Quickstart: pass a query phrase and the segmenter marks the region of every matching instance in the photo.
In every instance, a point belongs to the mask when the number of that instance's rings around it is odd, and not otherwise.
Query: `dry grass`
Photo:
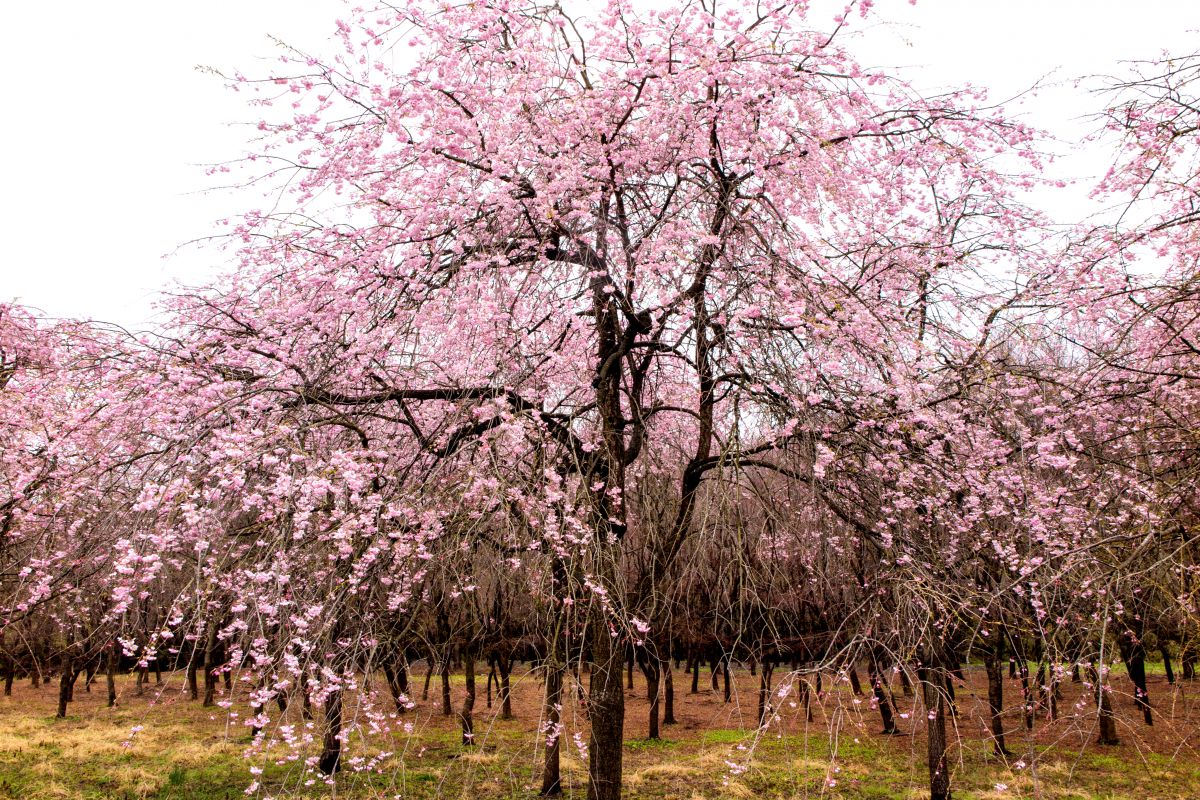
[[[740,671],[729,705],[702,680],[701,692],[692,696],[682,675],[677,682],[676,725],[663,727],[663,741],[643,739],[647,704],[640,684],[627,694],[625,773],[628,797],[691,800],[703,798],[851,798],[891,800],[926,797],[922,711],[896,689],[908,736],[880,737],[876,713],[845,687],[826,684],[809,723],[793,694],[781,701],[780,717],[767,731],[756,735],[757,679]],[[56,687],[17,685],[13,697],[0,699],[0,799],[101,798],[164,800],[238,798],[252,779],[242,755],[249,741],[245,727],[220,708],[205,709],[182,696],[182,675],[168,675],[163,686],[137,697],[131,679],[122,680],[119,707],[105,709],[102,689],[79,693],[67,719],[54,719]],[[1154,728],[1145,727],[1127,695],[1116,698],[1123,745],[1106,749],[1092,744],[1094,720],[1086,707],[1075,710],[1080,688],[1066,686],[1062,719],[1052,723],[1039,716],[1033,731],[1026,731],[1018,709],[1010,712],[1009,763],[993,757],[983,734],[985,704],[981,670],[968,670],[969,685],[959,689],[954,782],[959,800],[1005,800],[1009,798],[1169,800],[1200,797],[1200,684],[1170,686],[1159,676],[1151,680],[1156,716]],[[524,675],[514,684],[515,720],[499,720],[480,692],[476,727],[478,746],[462,747],[454,719],[441,716],[436,689],[406,718],[414,732],[371,746],[395,752],[378,774],[342,774],[336,796],[347,798],[535,798],[543,755],[536,740],[541,688],[536,676]],[[587,731],[582,710],[566,707],[562,776],[569,797],[583,797],[587,766],[573,743],[573,733]],[[320,783],[307,787],[296,763],[274,765],[266,759],[265,792],[327,797],[332,790]],[[1007,683],[1008,703],[1018,702],[1019,683]],[[424,675],[413,675],[418,696]]]

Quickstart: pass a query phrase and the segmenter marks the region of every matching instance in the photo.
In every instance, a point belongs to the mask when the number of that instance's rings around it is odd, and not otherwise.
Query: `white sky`
[[[202,191],[216,183],[199,165],[238,158],[251,131],[233,124],[254,119],[241,95],[226,90],[221,80],[194,70],[198,64],[262,75],[278,52],[268,33],[312,53],[330,52],[329,32],[345,7],[337,0],[109,0],[6,3],[0,15],[0,73],[4,77],[0,134],[3,180],[0,195],[0,300],[17,300],[51,315],[94,318],[142,328],[151,319],[154,293],[172,280],[201,283],[218,267],[219,253],[179,246],[216,230],[215,220],[258,205],[255,194]],[[1076,76],[1119,72],[1118,60],[1200,49],[1200,4],[1192,0],[922,0],[913,8],[904,0],[878,0],[872,26],[850,44],[863,62],[875,66],[896,66],[922,89],[934,90],[970,82],[990,89],[994,100],[1008,99],[1052,72],[1051,84],[1039,98],[1013,109],[1070,144],[1092,127],[1078,117],[1096,109],[1099,101],[1069,81]],[[1084,152],[1063,161],[1061,170],[1083,176],[1106,168],[1105,152]],[[1078,192],[1045,201],[1064,220],[1086,213]]]

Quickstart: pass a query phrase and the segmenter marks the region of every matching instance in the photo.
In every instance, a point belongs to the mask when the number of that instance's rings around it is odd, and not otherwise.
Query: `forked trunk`
[[[78,674],[73,656],[69,655],[64,659],[60,681],[57,717],[65,718],[68,704],[73,698],[73,686]]]
[[[758,711],[758,724],[760,728],[765,725],[771,712],[771,706],[770,699],[772,684],[773,665],[767,661],[763,660],[760,673],[760,679]]]
[[[869,679],[883,726],[882,735],[895,735],[901,733],[896,726],[894,710],[889,690],[884,681],[879,653],[874,653],[869,666]]]
[[[798,682],[801,702],[805,715],[806,721],[811,723],[814,719],[812,708],[812,690],[807,678],[799,678]],[[820,675],[818,671],[817,678],[819,684],[820,679]]]
[[[408,666],[402,657],[396,660],[394,664],[388,662],[384,666],[385,677],[398,714],[405,714],[408,709],[410,687],[409,683]]]
[[[1134,686],[1134,696],[1135,704],[1142,713],[1145,724],[1149,726],[1153,726],[1153,719],[1149,699],[1145,663],[1145,650],[1140,635],[1140,624],[1138,630],[1129,632],[1121,637],[1119,643],[1119,648],[1130,679]]]
[[[430,655],[427,659],[427,666],[422,695],[422,701],[428,701],[429,697],[429,691],[432,678],[434,671],[434,667],[435,661],[434,656]]]

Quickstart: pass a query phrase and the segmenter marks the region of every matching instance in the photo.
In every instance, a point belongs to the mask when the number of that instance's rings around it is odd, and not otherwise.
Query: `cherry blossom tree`
[[[736,485],[765,470],[800,482],[864,547],[922,563],[954,561],[956,535],[930,509],[960,500],[939,488],[951,428],[966,417],[938,416],[988,362],[996,332],[1044,278],[1029,232],[1038,222],[1012,199],[1018,182],[989,165],[997,150],[1036,166],[1030,132],[964,93],[925,99],[894,78],[862,70],[834,41],[847,16],[823,30],[801,4],[720,11],[696,4],[648,13],[616,1],[588,16],[549,6],[501,3],[375,10],[338,24],[344,53],[329,61],[295,52],[269,81],[237,80],[264,106],[287,110],[263,120],[264,148],[251,161],[290,176],[273,212],[253,212],[234,228],[241,266],[218,290],[176,303],[182,340],[164,382],[186,397],[177,421],[199,441],[171,480],[146,487],[140,506],[171,521],[129,552],[134,562],[167,547],[199,552],[213,595],[193,600],[190,613],[252,643],[238,656],[264,666],[286,661],[278,646],[326,654],[314,684],[332,722],[318,766],[330,773],[339,764],[339,693],[352,683],[346,652],[367,645],[369,611],[357,599],[376,581],[389,581],[383,607],[393,613],[416,601],[432,543],[507,519],[508,548],[568,560],[590,610],[589,797],[617,797],[620,788],[624,643],[665,629],[658,596],[686,543],[703,529],[696,512],[708,482]],[[632,542],[650,536],[648,510],[631,500],[650,478],[671,488],[667,515],[659,515],[641,586],[627,586],[623,561]],[[300,600],[296,570],[345,586],[334,603]],[[937,796],[949,796],[940,744],[931,751]],[[300,616],[326,639],[281,633]],[[941,664],[934,640],[926,636],[920,662]],[[1000,288],[996,276],[1016,272],[1018,291]],[[391,54],[406,43],[414,56],[401,68]],[[923,631],[942,612],[925,605]],[[219,599],[237,585],[241,603]]]
[[[386,757],[358,745],[373,736],[405,736],[412,659],[441,672],[444,712],[451,715],[450,659],[461,658],[466,682],[457,714],[465,747],[476,742],[477,666],[494,665],[507,714],[509,662],[520,652],[545,675],[543,794],[559,793],[563,693],[585,660],[589,799],[621,796],[625,664],[640,663],[651,697],[648,733],[672,721],[672,655],[687,654],[695,687],[704,657],[726,672],[734,655],[760,667],[759,722],[772,725],[775,665],[790,659],[804,693],[824,673],[855,681],[863,660],[885,733],[898,732],[886,682],[894,668],[919,688],[933,800],[951,798],[950,711],[968,651],[985,660],[994,751],[1005,757],[1001,660],[1033,651],[1039,677],[1021,673],[1026,724],[1053,703],[1068,666],[1089,665],[1102,741],[1115,738],[1107,669],[1119,651],[1150,723],[1144,668],[1146,627],[1194,627],[1192,287],[1196,265],[1194,57],[1151,67],[1120,89],[1106,119],[1122,150],[1100,191],[1129,205],[1120,222],[1062,238],[1019,197],[1042,184],[1036,135],[970,90],[925,98],[896,77],[861,68],[840,44],[865,1],[826,21],[799,1],[759,7],[682,4],[651,10],[618,0],[578,13],[559,5],[498,1],[363,9],[337,23],[340,52],[327,58],[290,49],[269,77],[232,79],[261,113],[259,149],[245,160],[250,182],[271,187],[269,204],[227,225],[236,268],[212,286],[167,298],[170,326],[141,341],[92,325],[40,322],[19,309],[0,305],[0,528],[6,653],[23,625],[51,621],[64,640],[61,714],[77,674],[103,655],[110,677],[121,662],[186,668],[191,698],[230,709],[246,697],[253,759],[284,748],[309,782],[380,767]],[[1134,267],[1151,257],[1168,263],[1154,280]]]

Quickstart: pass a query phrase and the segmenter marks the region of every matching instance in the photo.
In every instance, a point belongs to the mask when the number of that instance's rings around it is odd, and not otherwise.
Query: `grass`
[[[632,752],[659,751],[676,749],[681,743],[677,741],[662,738],[656,739],[640,738],[642,739],[635,738],[625,740],[625,749]]]
[[[755,679],[741,674],[730,705],[710,691],[676,695],[678,725],[666,726],[661,740],[644,739],[645,698],[637,691],[629,692],[625,752],[626,797],[659,800],[849,798],[860,800],[913,800],[927,796],[922,717],[897,691],[905,736],[881,737],[875,714],[841,687],[834,687],[814,709],[814,721],[807,722],[801,709],[784,708],[779,723],[760,734],[753,729],[756,708]],[[220,708],[205,709],[181,696],[178,676],[170,676],[163,691],[136,698],[131,683],[122,682],[122,701],[116,709],[104,708],[102,692],[80,693],[65,720],[52,717],[56,687],[17,686],[13,697],[0,699],[0,797],[27,800],[229,800],[246,796],[251,764],[262,767],[260,796],[331,797],[332,789],[320,781],[308,785],[297,760],[243,757],[250,740],[243,726]],[[1024,731],[1019,710],[1011,709],[1009,746],[1016,755],[1006,762],[992,755],[990,743],[981,737],[981,685],[959,690],[956,744],[951,753],[955,797],[961,800],[1003,800],[1036,796],[1050,800],[1169,800],[1200,797],[1200,755],[1192,749],[1200,720],[1200,687],[1170,688],[1159,678],[1150,685],[1157,715],[1155,728],[1143,727],[1129,697],[1116,696],[1123,745],[1113,748],[1096,748],[1085,716],[1049,724],[1040,718],[1032,733]],[[375,772],[343,773],[336,782],[338,799],[536,798],[543,754],[535,738],[541,689],[536,679],[526,676],[514,688],[515,721],[496,720],[481,699],[477,706],[477,746],[463,747],[453,719],[440,716],[436,699],[421,703],[407,718],[414,730],[371,745],[394,752]],[[586,764],[576,748],[574,733],[587,731],[578,708],[564,708],[563,777],[568,799],[585,797]],[[1008,682],[1009,698],[1019,697],[1018,682]]]

